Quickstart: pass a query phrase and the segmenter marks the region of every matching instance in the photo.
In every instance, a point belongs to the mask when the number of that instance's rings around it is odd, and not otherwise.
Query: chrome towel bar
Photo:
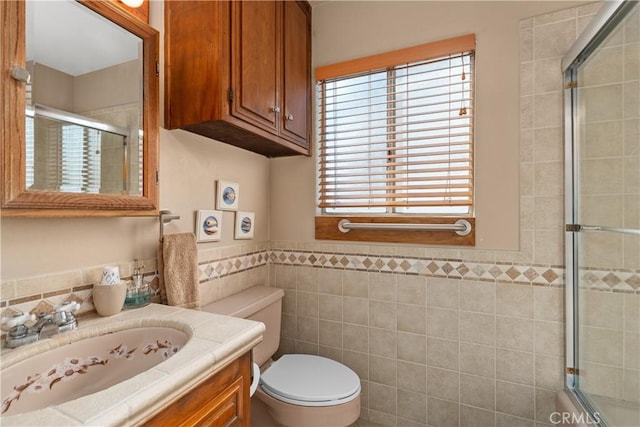
[[[466,220],[460,219],[453,224],[422,224],[400,223],[353,223],[348,219],[342,219],[338,224],[338,228],[342,233],[346,233],[353,229],[380,230],[415,230],[438,231],[454,231],[461,236],[466,236],[471,232],[472,228],[471,224]]]

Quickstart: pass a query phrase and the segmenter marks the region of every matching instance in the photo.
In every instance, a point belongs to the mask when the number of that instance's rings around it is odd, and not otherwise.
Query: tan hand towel
[[[191,233],[164,234],[158,253],[158,264],[160,291],[162,303],[173,306],[178,306],[186,308],[200,308],[200,302],[198,282],[197,252],[195,235]]]

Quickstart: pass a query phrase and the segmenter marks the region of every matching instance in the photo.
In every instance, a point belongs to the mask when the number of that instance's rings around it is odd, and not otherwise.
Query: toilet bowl
[[[255,286],[203,307],[202,310],[214,313],[235,316],[263,322],[265,326],[264,341],[253,349],[253,359],[260,367],[260,382],[254,397],[263,402],[274,421],[284,426],[297,427],[336,427],[349,426],[358,419],[360,412],[360,379],[354,371],[339,362],[320,356],[301,354],[285,354],[276,361],[271,360],[279,345],[283,290],[264,286]]]

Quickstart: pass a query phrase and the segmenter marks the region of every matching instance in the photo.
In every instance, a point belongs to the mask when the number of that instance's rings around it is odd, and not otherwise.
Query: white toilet
[[[338,362],[319,356],[296,354],[284,355],[276,361],[270,360],[279,347],[283,290],[264,286],[254,286],[241,292],[202,307],[203,311],[260,321],[266,325],[263,342],[253,349],[253,361],[260,366],[261,375],[260,384],[255,394],[265,405],[273,419],[279,424],[289,427],[347,427],[358,419],[360,412],[360,379],[354,371]]]

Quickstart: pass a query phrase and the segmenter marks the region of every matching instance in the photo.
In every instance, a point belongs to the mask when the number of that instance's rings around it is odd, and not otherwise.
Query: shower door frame
[[[591,425],[607,426],[600,416],[592,417],[596,409],[585,394],[578,387],[579,366],[578,295],[578,271],[577,254],[580,226],[578,217],[580,176],[577,162],[579,158],[579,134],[577,128],[579,123],[577,73],[580,67],[599,46],[630,10],[636,5],[638,1],[621,0],[603,1],[601,9],[562,59],[562,70],[564,78],[564,155],[565,213],[565,302],[566,386],[570,397],[590,415]]]

